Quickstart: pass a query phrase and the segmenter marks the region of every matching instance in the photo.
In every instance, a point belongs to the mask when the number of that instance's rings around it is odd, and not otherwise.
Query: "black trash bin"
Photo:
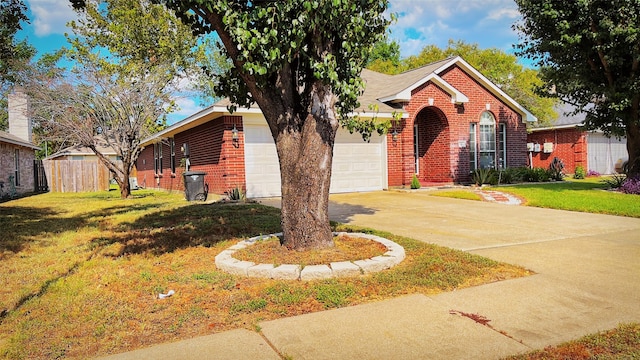
[[[185,189],[185,196],[187,201],[193,201],[197,200],[201,201],[205,201],[207,197],[207,190],[204,182],[205,172],[197,171],[187,171],[183,173]]]

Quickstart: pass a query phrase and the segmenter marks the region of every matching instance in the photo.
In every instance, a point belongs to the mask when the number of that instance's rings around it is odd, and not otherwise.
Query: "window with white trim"
[[[506,124],[500,122],[498,129],[498,143],[499,155],[498,164],[501,169],[505,169],[507,167],[506,158],[507,160],[506,136]]]
[[[175,175],[176,169],[176,157],[175,146],[175,142],[174,138],[169,138],[170,150],[170,163],[171,173]]]
[[[154,146],[154,170],[156,175],[161,175],[163,171],[162,164],[162,143],[155,143]]]
[[[19,149],[16,148],[14,152],[14,163],[15,167],[14,176],[14,185],[16,186],[20,186],[20,166],[19,153]]]
[[[481,114],[479,125],[478,161],[478,168],[495,168],[496,164],[496,124],[494,116],[490,112],[486,111]]]
[[[469,132],[469,153],[470,171],[475,171],[477,168],[477,143],[476,139],[477,135],[477,123],[470,123]]]

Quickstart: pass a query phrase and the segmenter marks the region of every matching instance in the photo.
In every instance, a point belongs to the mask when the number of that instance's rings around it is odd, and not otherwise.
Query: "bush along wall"
[[[548,169],[523,167],[509,168],[499,170],[487,168],[474,170],[471,175],[472,183],[478,186],[485,184],[495,185],[502,184],[510,184],[528,182],[539,182],[562,181],[564,178],[564,164],[559,160]]]

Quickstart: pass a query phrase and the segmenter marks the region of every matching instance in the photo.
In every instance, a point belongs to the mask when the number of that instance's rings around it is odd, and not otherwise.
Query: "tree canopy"
[[[461,40],[457,41],[449,40],[447,47],[443,49],[435,45],[426,45],[419,54],[408,57],[399,61],[394,66],[395,58],[388,59],[382,56],[368,65],[369,69],[389,74],[396,74],[413,69],[454,56],[460,56],[519,103],[533,113],[538,119],[538,125],[550,125],[557,117],[554,107],[556,100],[539,95],[536,91],[543,83],[539,76],[538,70],[527,68],[518,63],[517,57],[496,48],[482,49],[476,44],[467,43]],[[389,45],[376,45],[380,48],[392,47],[393,41]]]
[[[260,106],[275,142],[280,162],[282,186],[282,215],[284,242],[290,248],[301,249],[329,246],[333,244],[328,215],[328,199],[334,143],[337,130],[343,120],[356,108],[363,85],[360,75],[372,47],[385,34],[389,21],[384,13],[388,5],[388,0],[363,0],[359,1],[333,0],[250,1],[246,0],[156,0],[170,8],[197,33],[216,32],[232,64],[226,73],[219,77],[216,86],[217,93],[228,97],[234,105],[246,107],[256,103]],[[375,130],[374,122],[364,122],[365,126],[357,129],[366,133]],[[360,123],[343,121],[357,127]],[[83,0],[71,0],[79,3]]]
[[[640,175],[640,67],[640,2],[633,0],[586,0],[580,1],[532,0],[516,0],[519,9],[524,19],[514,27],[522,33],[518,47],[519,53],[532,59],[540,66],[546,89],[551,90],[562,100],[575,106],[578,111],[586,111],[585,128],[593,130],[598,129],[609,135],[627,137],[627,148],[629,155],[629,175]]]
[[[368,58],[367,67],[372,70],[383,73],[393,73],[400,65],[401,57],[400,50],[400,46],[395,40],[390,40],[386,37],[375,44]]]

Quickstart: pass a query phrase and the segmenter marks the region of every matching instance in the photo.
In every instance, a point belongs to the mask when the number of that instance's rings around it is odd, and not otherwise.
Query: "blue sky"
[[[401,45],[401,56],[405,57],[419,53],[421,49],[428,45],[434,44],[442,48],[446,47],[449,39],[462,40],[468,43],[476,43],[482,48],[497,48],[513,54],[513,46],[518,40],[518,35],[510,26],[520,18],[515,2],[511,0],[390,0],[390,11],[398,14],[398,20],[391,28],[391,37]],[[27,38],[30,43],[37,48],[40,54],[54,51],[66,45],[65,33],[70,31],[65,24],[77,17],[67,0],[24,0],[29,9],[28,13],[31,23],[25,25],[19,37]],[[177,113],[173,114],[172,118],[180,118],[190,115],[199,110],[197,102],[190,99],[179,99],[181,110]]]

